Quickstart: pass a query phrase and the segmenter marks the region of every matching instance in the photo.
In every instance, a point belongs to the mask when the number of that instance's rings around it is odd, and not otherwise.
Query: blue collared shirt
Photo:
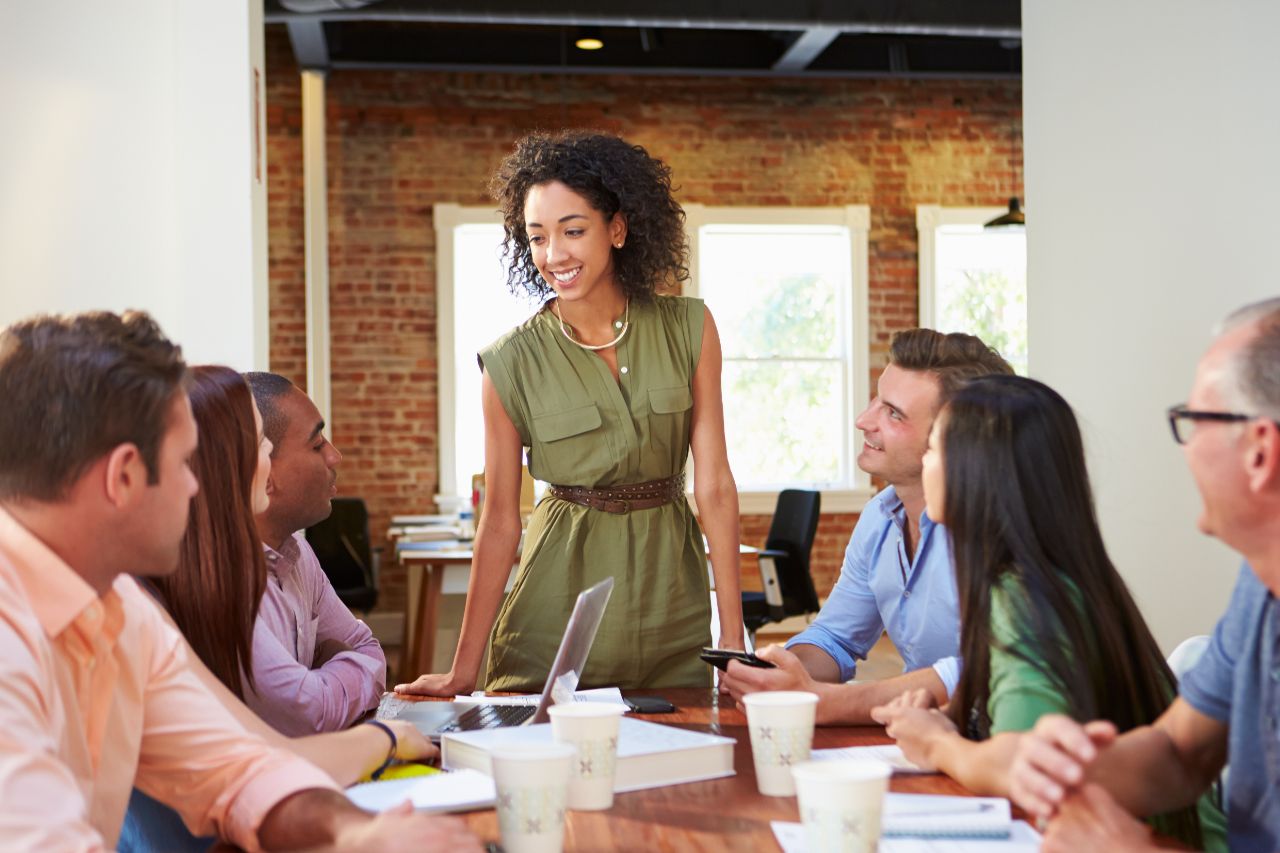
[[[863,660],[882,632],[886,631],[904,660],[906,672],[932,665],[951,695],[960,675],[958,598],[947,531],[922,513],[920,541],[911,560],[907,559],[904,541],[905,509],[894,488],[888,487],[867,503],[851,535],[839,579],[814,623],[786,644],[787,648],[806,643],[824,649],[838,664],[843,682],[855,677],[857,660]]]
[[[1280,604],[1246,564],[1242,569],[1227,610],[1218,623],[1209,646],[1195,666],[1182,679],[1179,687],[1182,697],[1198,711],[1228,726],[1228,758],[1230,769],[1227,779],[1225,804],[1228,823],[1228,839],[1231,850],[1280,850]]]

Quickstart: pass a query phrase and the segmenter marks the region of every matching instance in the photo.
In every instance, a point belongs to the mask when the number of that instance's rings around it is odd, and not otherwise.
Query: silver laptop
[[[545,722],[549,720],[548,707],[559,702],[573,701],[573,694],[576,689],[615,581],[610,576],[578,595],[538,704],[514,705],[497,705],[488,703],[409,701],[384,702],[378,717],[402,719],[413,723],[436,743],[446,733]]]

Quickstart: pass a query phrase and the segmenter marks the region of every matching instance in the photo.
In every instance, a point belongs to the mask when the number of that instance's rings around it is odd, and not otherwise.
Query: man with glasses
[[[776,664],[778,669],[751,668],[732,661],[721,684],[736,698],[760,690],[808,690],[819,694],[818,723],[871,724],[870,709],[910,689],[925,688],[943,705],[954,690],[960,673],[958,601],[947,532],[927,518],[921,477],[923,457],[934,418],[951,393],[971,378],[994,373],[1013,373],[1006,361],[977,337],[960,333],[944,334],[928,329],[912,329],[895,334],[890,347],[890,362],[879,378],[876,397],[854,423],[865,435],[857,463],[864,471],[890,484],[864,506],[848,546],[839,580],[815,622],[785,646],[762,649],[759,656]],[[846,684],[855,674],[857,666],[885,630],[904,660],[906,674],[877,682]]]
[[[1246,559],[1231,600],[1201,661],[1181,679],[1179,697],[1155,723],[1117,736],[1114,726],[1102,720],[1081,725],[1063,716],[1045,717],[1020,741],[1011,771],[1010,794],[1025,810],[1050,822],[1043,850],[1153,850],[1147,827],[1130,816],[1158,814],[1193,803],[1218,777],[1229,758],[1230,766],[1224,797],[1231,850],[1280,850],[1280,581],[1280,337],[1280,297],[1246,307],[1228,318],[1223,332],[1200,360],[1188,403],[1169,409],[1168,418],[1204,502],[1198,527],[1241,553]]]

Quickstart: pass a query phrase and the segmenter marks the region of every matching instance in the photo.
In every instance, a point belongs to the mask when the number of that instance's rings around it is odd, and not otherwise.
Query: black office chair
[[[307,529],[305,534],[334,590],[346,606],[354,611],[370,611],[377,602],[377,550],[371,548],[368,513],[363,499],[338,497],[332,500],[332,512],[327,519]]]
[[[765,624],[777,622],[791,616],[813,614],[820,609],[810,570],[810,556],[820,515],[820,492],[790,489],[780,492],[764,550],[758,554],[764,592],[743,592],[742,597],[744,623],[754,645],[756,631]]]

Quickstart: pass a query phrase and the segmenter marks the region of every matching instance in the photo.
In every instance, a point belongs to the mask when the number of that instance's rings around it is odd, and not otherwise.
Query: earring
[[[622,242],[619,242],[614,244],[616,249],[620,249],[624,246]]]

